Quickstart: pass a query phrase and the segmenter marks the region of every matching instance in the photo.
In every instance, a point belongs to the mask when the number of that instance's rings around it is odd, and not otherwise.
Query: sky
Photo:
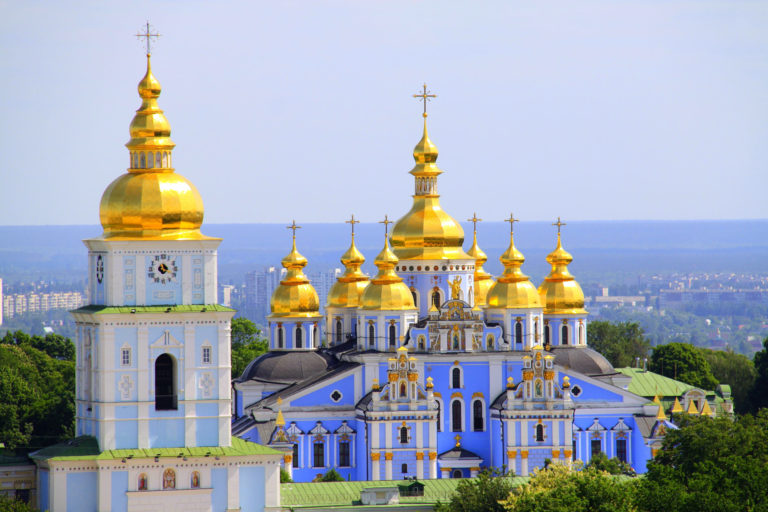
[[[521,220],[679,220],[768,218],[768,1],[589,0],[493,1],[137,1],[0,1],[0,225],[97,224],[100,195],[128,167],[128,126],[140,101],[135,87],[145,72],[144,48],[135,35],[147,21],[162,34],[153,49],[153,72],[164,88],[159,102],[172,126],[175,170],[196,185],[205,202],[205,223],[342,222],[352,213],[364,222],[400,217],[411,207],[413,148],[421,136],[421,105],[413,96],[424,82],[437,97],[428,105],[430,137],[439,149],[441,205],[460,221],[476,213],[485,220],[503,220],[511,211]]]

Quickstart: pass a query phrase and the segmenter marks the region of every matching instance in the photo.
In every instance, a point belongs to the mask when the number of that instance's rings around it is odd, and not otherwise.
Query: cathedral
[[[413,206],[398,222],[382,221],[383,246],[374,261],[378,271],[372,278],[360,271],[365,258],[354,243],[354,215],[351,219],[351,244],[341,257],[345,269],[325,299],[325,315],[319,313],[320,299],[303,271],[308,262],[297,249],[295,222],[290,252],[281,260],[286,274],[272,296],[268,321],[270,351],[252,362],[234,382],[235,418],[233,435],[283,451],[283,465],[295,481],[310,481],[332,469],[350,480],[393,480],[473,477],[484,467],[506,468],[524,476],[549,463],[587,462],[599,452],[626,462],[639,473],[643,473],[666,428],[674,428],[655,402],[627,390],[632,377],[615,370],[604,357],[587,346],[587,316],[582,289],[569,271],[572,255],[563,247],[560,219],[548,259],[552,269],[537,288],[522,269],[525,259],[514,238],[514,217],[510,215],[509,246],[500,258],[505,270],[497,279],[482,269],[487,257],[477,244],[477,216],[472,217],[475,229],[471,247],[464,249],[465,234],[459,223],[440,207],[438,150],[427,134],[426,87],[417,97],[425,102],[423,135],[413,150]]]

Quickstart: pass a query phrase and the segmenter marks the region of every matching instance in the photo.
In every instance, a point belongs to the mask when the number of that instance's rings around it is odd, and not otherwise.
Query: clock
[[[96,277],[98,283],[102,283],[104,275],[104,264],[102,255],[98,255],[96,261],[95,269]]]
[[[151,279],[156,283],[164,284],[172,282],[176,280],[178,269],[176,262],[170,255],[164,254],[159,254],[152,257],[151,262],[148,266],[148,270],[147,277]]]

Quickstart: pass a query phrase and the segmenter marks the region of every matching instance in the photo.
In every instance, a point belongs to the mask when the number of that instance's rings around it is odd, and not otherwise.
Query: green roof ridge
[[[204,312],[203,310],[214,312],[235,312],[236,310],[228,307],[216,304],[211,304],[199,305],[166,305],[144,306],[117,306],[89,305],[73,310],[72,313],[101,314],[113,314],[132,313],[136,314],[149,313],[173,313]]]

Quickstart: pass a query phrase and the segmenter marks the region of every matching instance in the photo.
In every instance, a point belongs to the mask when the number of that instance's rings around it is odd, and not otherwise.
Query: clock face
[[[95,269],[97,282],[102,284],[104,273],[104,264],[102,255],[98,255],[96,261],[96,265]]]
[[[178,269],[176,261],[172,256],[164,254],[154,255],[148,268],[148,272],[147,277],[151,279],[156,283],[164,284],[172,282],[176,280]]]

